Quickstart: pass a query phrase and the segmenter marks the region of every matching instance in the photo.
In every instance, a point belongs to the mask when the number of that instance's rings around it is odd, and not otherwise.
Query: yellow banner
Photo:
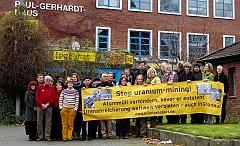
[[[106,87],[102,87],[101,89],[94,88],[82,90],[82,103],[84,103],[82,107],[83,117],[85,121],[94,120],[118,119],[156,116],[173,115],[189,114],[198,113],[204,113],[214,115],[221,115],[221,110],[223,95],[223,84],[218,82],[205,82],[195,81],[190,83],[183,82],[175,83],[172,85],[168,85],[165,83],[144,86],[140,85],[117,87],[113,87],[106,89]]]
[[[54,51],[53,54],[53,60],[77,60],[82,61],[95,62],[96,60],[96,53],[94,52],[77,52],[61,51]]]

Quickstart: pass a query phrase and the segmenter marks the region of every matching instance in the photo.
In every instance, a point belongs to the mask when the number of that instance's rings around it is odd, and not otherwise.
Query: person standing
[[[88,139],[88,140],[92,140],[93,131],[92,127],[93,129],[93,121],[89,121],[87,122],[82,120],[82,138],[81,136],[80,141],[82,141],[86,140],[86,136]],[[91,79],[87,77],[85,78],[84,78],[82,90],[84,90],[88,88],[92,88],[91,81]],[[82,99],[84,97],[82,97],[80,92],[80,100],[79,104],[80,102],[78,109],[80,110],[78,111],[81,115],[82,113],[82,105],[85,103],[82,103]],[[88,133],[87,135],[86,126],[88,122]],[[81,92],[81,90],[79,91]]]
[[[51,125],[52,115],[52,106],[55,100],[55,91],[54,87],[50,85],[51,78],[52,77],[47,75],[47,76],[44,77],[44,84],[40,84],[37,89],[36,95],[37,109],[37,130],[39,138],[38,137],[37,141],[42,141],[44,138],[44,136],[46,140],[50,142],[52,141],[50,137],[51,129],[52,123]],[[43,120],[45,117],[45,121],[44,127],[43,125]],[[44,131],[43,127],[45,128],[45,136],[43,132]]]
[[[29,141],[35,141],[37,137],[37,112],[36,101],[35,94],[36,96],[37,83],[35,81],[31,81],[28,85],[27,91],[25,95],[24,101],[26,106],[25,117],[25,125],[26,135],[29,135]]]
[[[102,120],[100,121],[101,125],[101,130],[102,136],[102,140],[106,140],[107,138],[112,139],[113,139],[112,132],[112,121],[110,120]],[[113,86],[113,84],[109,82],[108,75],[107,73],[104,73],[102,74],[101,83],[97,84],[96,87],[99,87],[97,88],[102,89],[102,87],[104,87],[108,88],[112,86]]]
[[[202,74],[202,78],[204,82],[213,81],[214,81],[214,75],[212,74],[213,68],[212,64],[210,63],[206,63],[204,69],[203,73]],[[212,115],[208,114],[204,114],[204,118],[205,124],[212,124]]]
[[[127,75],[127,81],[132,85],[134,85],[135,82],[134,82],[132,74],[130,70],[131,69],[126,68],[124,71]]]
[[[193,68],[193,72],[195,76],[195,80],[202,80],[202,74],[201,69],[199,64],[194,64]],[[195,122],[198,124],[203,124],[204,122],[204,118],[203,113],[196,113],[195,116]]]
[[[127,122],[129,120],[129,124],[130,123],[130,119],[121,119],[116,119],[116,139],[120,139],[120,135],[121,137],[122,135],[123,139],[128,139],[127,135],[126,137],[128,124]],[[127,83],[127,78],[125,77],[121,77],[119,81],[119,82],[118,86],[120,87],[124,86],[128,86]]]
[[[136,118],[136,134],[132,137],[136,138],[140,137],[144,138],[148,137],[146,136],[147,130],[147,117],[139,117],[141,118]],[[136,77],[135,84],[135,85],[139,85],[143,86],[147,85],[145,84],[143,75],[139,75]]]
[[[67,82],[67,89],[65,89],[61,92],[59,100],[59,106],[62,122],[62,134],[63,140],[65,143],[68,139],[69,141],[73,140],[73,136],[74,120],[78,108],[79,100],[79,92],[75,89],[73,87],[73,81],[71,80]]]
[[[53,106],[54,104],[52,111],[53,109],[52,122],[52,136],[53,140],[58,141],[60,141],[62,136],[62,125],[60,112],[59,105],[59,101],[60,95],[64,88],[64,83],[58,82],[55,85],[56,92],[56,96]]]
[[[168,64],[165,65],[165,73],[163,77],[163,82],[164,82],[170,85],[174,83],[174,82],[178,82],[178,75],[173,71],[172,70],[172,65],[168,63]],[[167,115],[166,117],[168,122],[166,123],[171,124],[178,124],[179,122],[179,115]]]
[[[153,68],[149,68],[147,72],[147,76],[146,83],[148,84],[152,84],[153,85],[161,83],[161,81],[159,77],[157,77],[157,74],[155,69]],[[150,117],[151,122],[150,125],[152,127],[154,127],[155,126],[157,117]]]
[[[189,83],[192,81],[195,81],[195,76],[191,70],[191,66],[192,66],[189,62],[185,62],[183,65],[183,67],[184,71],[180,74],[178,78],[178,82],[188,81],[186,82]],[[187,115],[180,115],[180,118],[181,124],[186,124]],[[191,114],[191,123],[194,124],[195,122],[195,114]]]
[[[81,127],[82,125],[81,126],[82,122],[82,115],[78,112],[77,111],[74,121],[74,131],[73,129],[74,138],[75,140],[79,140],[80,138]],[[72,73],[72,78],[71,76],[68,80],[70,81],[71,79],[73,82],[73,88],[77,90],[79,93],[83,85],[82,81],[80,79],[79,75],[76,73]]]
[[[214,77],[214,81],[220,82],[224,84],[224,95],[222,105],[221,123],[222,124],[224,124],[224,122],[226,114],[226,109],[227,95],[229,88],[228,77],[224,74],[223,69],[224,68],[220,65],[218,66],[217,67],[217,71],[215,76]],[[220,124],[219,120],[219,116],[216,116],[216,124]]]

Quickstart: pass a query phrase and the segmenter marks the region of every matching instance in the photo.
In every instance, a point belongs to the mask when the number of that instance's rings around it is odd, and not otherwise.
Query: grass
[[[161,125],[156,125],[155,128],[167,130],[172,131],[185,133],[197,136],[201,136],[208,137],[216,139],[240,139],[240,124],[223,124],[219,125],[211,124],[212,125],[206,124],[163,124]]]
[[[155,126],[155,128],[160,129],[178,132],[189,134],[197,136],[201,136],[208,137],[216,139],[240,139],[240,124],[221,124],[215,125],[217,124],[190,124],[190,117],[188,117],[187,122],[187,124],[160,124]],[[166,123],[167,121],[165,117],[163,119],[163,123]],[[213,117],[213,123],[214,123],[215,119]]]

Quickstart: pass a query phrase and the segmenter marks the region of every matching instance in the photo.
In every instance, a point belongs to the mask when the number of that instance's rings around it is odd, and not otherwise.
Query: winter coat
[[[223,71],[220,75],[219,77],[217,72],[216,75],[214,77],[214,81],[216,81],[220,82],[224,84],[224,93],[226,93],[227,95],[229,88],[228,78],[224,73]]]
[[[190,71],[187,75],[185,71],[181,73],[178,78],[178,82],[188,81],[187,80],[195,81],[195,75]]]
[[[156,77],[148,77],[146,81],[147,84],[156,84],[161,83],[161,81],[159,77],[155,76]]]
[[[193,72],[195,76],[195,80],[202,80],[202,74],[201,70],[198,72]]]
[[[171,71],[172,72],[166,73],[164,75],[162,83],[163,82],[167,82],[171,81],[174,82],[178,82],[178,76],[175,72]]]
[[[36,103],[35,92],[31,91],[27,91],[25,95],[24,101],[26,106],[25,115],[25,121],[37,121],[37,113],[38,112],[34,111],[34,107],[36,107]]]
[[[81,79],[80,81],[76,82],[73,83],[73,88],[77,90],[79,92],[81,88],[83,83],[82,83]]]
[[[211,80],[209,81],[214,81],[214,76],[211,72],[207,73],[205,71],[202,73],[202,77],[203,81],[205,79]]]
[[[160,72],[157,73],[157,77],[159,77],[161,81],[162,82],[164,74],[161,70]]]
[[[147,70],[145,69],[146,70],[142,70],[138,69],[135,73],[134,71],[133,78],[134,83],[135,81],[137,76],[139,75],[143,75],[144,79],[144,81],[146,81],[147,75]]]

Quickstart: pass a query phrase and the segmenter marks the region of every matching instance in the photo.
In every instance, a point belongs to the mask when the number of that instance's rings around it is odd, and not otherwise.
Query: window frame
[[[207,35],[207,43],[208,41],[207,46],[207,54],[205,55],[209,54],[209,43],[210,37],[209,39],[209,34],[201,33],[187,33],[186,38],[187,36],[187,58],[189,58],[189,35]]]
[[[158,31],[158,58],[162,60],[169,60],[169,58],[161,58],[160,50],[161,48],[160,49],[161,45],[160,47],[161,43],[160,40],[161,42],[161,38],[160,34],[163,33],[170,33],[174,34],[175,33],[179,34],[179,54],[181,58],[181,53],[182,49],[181,44],[182,39],[181,38],[182,35],[181,32],[167,31]]]
[[[223,35],[223,48],[227,47],[226,46],[226,40],[225,42],[226,38],[227,37],[232,37],[233,39],[233,43],[235,43],[235,36],[233,35]]]
[[[232,13],[233,17],[228,17],[220,16],[216,16],[216,9],[215,11],[216,5],[215,7],[216,3],[215,1],[217,0],[213,0],[213,16],[214,18],[227,19],[235,19],[235,0],[232,0],[232,9],[233,7]]]
[[[99,1],[101,0],[96,0],[96,8],[100,8],[109,9],[122,10],[122,0],[119,0],[120,5],[119,3],[119,6],[121,7],[112,7],[108,5],[109,6],[99,5]]]
[[[104,51],[109,51],[111,46],[111,28],[109,27],[98,27],[97,25],[96,30],[96,44],[95,45],[97,49],[97,51],[106,50]],[[108,37],[107,48],[108,46],[107,50],[103,49],[99,49],[99,44],[98,39],[99,41],[99,37],[98,30],[101,29],[108,29]]]
[[[132,9],[131,6],[131,1],[133,0],[128,0],[128,10],[131,11],[144,12],[152,12],[153,6],[152,7],[153,3],[153,0],[150,0],[150,10],[136,9]],[[138,0],[140,1],[142,0]]]
[[[131,52],[131,50],[130,43],[131,45],[130,36],[130,32],[133,31],[150,32],[149,45],[149,56],[148,57],[146,56],[142,57],[142,55],[137,55],[139,56],[134,55],[134,58],[138,59],[139,58],[150,58],[152,55],[152,30],[141,29],[137,29],[129,28],[128,31],[128,43],[127,41],[128,46],[127,47],[129,52]]]
[[[191,16],[204,17],[209,17],[209,0],[206,0],[206,11],[207,11],[206,15],[194,14],[189,14],[189,0],[187,0],[186,3],[186,12],[187,16]]]
[[[182,0],[178,0],[179,12],[178,13],[174,12],[169,12],[161,11],[161,2],[160,1],[162,0],[158,0],[158,13],[169,14],[177,15],[181,15],[181,5],[182,1],[181,3]]]

